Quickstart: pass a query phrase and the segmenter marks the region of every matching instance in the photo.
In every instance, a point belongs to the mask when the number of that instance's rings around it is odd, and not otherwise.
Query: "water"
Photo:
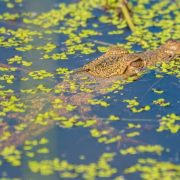
[[[173,74],[162,73],[158,68],[146,71],[139,79],[133,82],[123,84],[123,89],[116,89],[107,93],[102,92],[102,88],[109,88],[118,78],[110,80],[102,79],[90,87],[94,92],[89,92],[85,83],[95,81],[91,78],[84,82],[81,76],[66,78],[67,84],[62,83],[64,75],[56,73],[58,68],[77,69],[103,53],[97,50],[110,44],[122,43],[136,51],[141,51],[145,48],[136,43],[127,39],[132,35],[128,27],[123,27],[123,34],[109,35],[108,32],[116,30],[116,26],[110,23],[104,24],[98,18],[109,14],[101,9],[92,7],[86,8],[79,7],[73,11],[74,6],[69,6],[77,1],[51,1],[47,0],[42,2],[38,1],[24,1],[13,8],[7,8],[4,1],[0,1],[0,12],[19,13],[20,17],[14,20],[4,20],[5,16],[0,20],[0,26],[7,29],[5,33],[0,30],[0,36],[6,39],[1,41],[0,54],[0,62],[7,65],[10,58],[18,55],[23,57],[19,62],[9,63],[10,67],[19,67],[16,71],[0,69],[0,77],[6,77],[3,75],[13,75],[12,83],[1,78],[0,85],[0,156],[0,179],[26,179],[38,180],[43,178],[48,180],[69,179],[112,179],[116,180],[127,179],[157,179],[164,179],[168,177],[175,179],[179,178],[179,142],[178,126],[180,108],[179,87],[179,78]],[[66,9],[59,9],[60,13],[56,18],[57,12],[37,18],[39,14],[53,10],[58,11],[58,6],[64,2],[68,5]],[[84,37],[79,33],[85,29],[92,29],[102,35],[89,35]],[[149,30],[155,38],[162,29],[149,24]],[[129,108],[126,100],[135,100],[139,105]],[[97,100],[95,105],[90,104],[88,100],[92,98]],[[22,59],[27,62],[32,62],[30,66],[23,65]],[[22,22],[22,18],[32,20],[27,24]],[[133,166],[139,162],[132,172],[126,170]],[[51,50],[52,46],[46,47],[47,42],[57,46]],[[36,76],[30,73],[38,74],[39,70],[47,70]],[[163,103],[156,104],[159,98],[164,99]],[[65,10],[71,11],[62,19]],[[63,59],[63,51],[67,53],[67,59]],[[93,16],[88,18],[86,12],[91,12]],[[56,92],[60,83],[62,92]],[[55,60],[53,54],[62,56]],[[133,107],[138,111],[142,108],[142,112],[133,112]],[[87,43],[95,43],[92,48]],[[170,105],[162,106],[170,101]],[[57,120],[61,116],[66,119]],[[6,94],[9,89],[14,91]],[[17,29],[23,29],[19,34]],[[27,45],[33,46],[28,50]],[[67,85],[70,89],[63,89]],[[163,90],[162,93],[153,92]],[[147,106],[151,109],[143,110]],[[156,78],[157,74],[163,77]],[[78,13],[80,17],[74,18]],[[30,12],[34,14],[22,14]],[[54,18],[47,18],[54,15]],[[25,49],[18,49],[25,46]],[[65,31],[61,32],[65,26]]]

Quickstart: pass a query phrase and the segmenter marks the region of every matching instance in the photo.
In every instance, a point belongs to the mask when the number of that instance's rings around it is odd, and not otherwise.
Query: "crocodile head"
[[[138,55],[134,54],[122,54],[124,55],[110,54],[106,53],[106,54],[101,56],[93,61],[92,61],[86,65],[82,68],[83,71],[88,73],[94,76],[101,77],[106,77],[106,78],[114,76],[118,76],[118,75],[126,77],[135,75],[136,74],[142,70],[143,67],[144,69],[144,61],[141,59],[140,59]]]

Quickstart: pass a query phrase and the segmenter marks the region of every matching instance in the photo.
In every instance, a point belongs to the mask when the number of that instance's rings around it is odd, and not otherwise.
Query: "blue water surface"
[[[105,108],[98,105],[91,106],[91,110],[87,113],[87,117],[92,117],[97,116],[103,122],[114,129],[122,135],[135,131],[139,131],[141,135],[130,138],[131,140],[124,141],[119,144],[115,143],[109,144],[99,143],[96,138],[91,137],[89,128],[75,126],[71,128],[65,128],[57,125],[51,126],[41,133],[34,137],[29,137],[29,139],[39,139],[43,137],[47,138],[49,142],[47,146],[49,150],[49,154],[37,154],[33,160],[40,161],[56,158],[55,157],[66,160],[70,163],[75,164],[88,164],[96,162],[103,153],[115,152],[116,156],[110,164],[112,167],[117,168],[118,172],[111,177],[104,178],[98,177],[95,179],[114,179],[118,176],[122,176],[128,180],[136,180],[140,179],[140,173],[125,174],[123,170],[137,163],[137,159],[142,158],[152,158],[158,161],[169,162],[176,164],[180,164],[179,153],[179,143],[178,145],[179,136],[178,132],[174,134],[168,131],[156,132],[160,125],[160,118],[172,113],[179,114],[180,110],[179,83],[179,79],[173,75],[169,75],[161,73],[157,70],[149,70],[136,81],[124,85],[124,89],[106,94],[98,94],[95,98],[104,100],[111,105]],[[54,72],[59,67],[63,67],[72,70],[76,69],[82,66],[103,54],[97,51],[93,54],[85,55],[78,53],[68,56],[68,60],[64,61],[53,61],[49,60],[41,61],[41,53],[33,50],[28,52],[18,52],[13,48],[8,48],[0,47],[0,62],[6,64],[8,59],[15,55],[23,56],[23,58],[33,62],[33,65],[28,69],[31,71],[45,69],[50,72]],[[19,167],[14,167],[0,157],[0,170],[0,177],[13,178],[17,178],[25,180],[37,180],[41,179],[50,180],[57,180],[62,179],[57,172],[52,175],[43,176],[39,173],[34,173],[29,169],[27,164],[31,159],[22,154],[22,165]],[[60,2],[71,3],[76,1],[70,0],[51,0],[37,1],[33,0],[31,1],[25,1],[22,6],[16,8],[14,12],[34,12],[38,13],[45,12],[57,7]],[[103,33],[103,36],[94,36],[93,38],[84,40],[88,43],[94,40],[106,42],[110,44],[123,43],[127,42],[126,38],[131,32],[127,27],[124,34],[108,36],[108,32],[116,29],[116,27],[109,24],[102,24],[95,30]],[[16,82],[7,86],[11,88],[21,97],[20,90],[25,88],[30,89],[41,83],[49,87],[55,86],[63,80],[57,76],[52,80],[44,80],[36,81],[32,80],[25,82],[20,81],[20,78],[25,76],[25,73],[20,70],[13,74],[17,77]],[[121,149],[129,147],[134,147],[140,145],[161,145],[165,149],[161,155],[150,153],[141,153],[134,155],[128,155],[124,156],[119,153]],[[140,103],[139,108],[147,105],[151,105],[151,110],[138,113],[134,113],[127,107],[127,103],[122,100],[130,99],[134,99],[135,96]],[[54,34],[48,35],[57,46],[56,52],[62,52],[65,47],[64,42],[67,38],[66,36]],[[0,20],[0,27],[4,27],[12,29],[16,29],[26,25],[20,22],[12,23]],[[167,100],[171,103],[167,108],[152,104],[154,99],[163,98]],[[96,20],[105,12],[97,8],[94,12],[95,19],[90,20],[96,23],[100,23]],[[0,1],[0,13],[9,12],[13,13],[13,10],[6,8],[6,4]],[[141,125],[141,129],[127,129],[129,123],[133,123]],[[42,45],[46,41],[43,39],[38,39],[33,41],[34,45]],[[109,115],[115,115],[121,119],[117,121],[108,121]],[[10,119],[5,117],[5,119],[11,127],[18,122],[18,118],[15,122]],[[165,90],[163,94],[159,94],[153,93],[152,88]],[[161,28],[151,27],[148,29],[155,33],[160,32]],[[138,45],[134,45],[133,50],[139,52],[143,49]],[[16,147],[24,153],[23,147],[23,143]],[[163,78],[155,78],[156,74],[162,74]],[[92,28],[90,21],[87,28]],[[0,81],[1,85],[5,86],[5,82]],[[77,180],[84,179],[83,177],[78,177]],[[38,27],[31,27],[38,30]],[[18,63],[16,66],[21,67]],[[95,47],[99,46],[97,43]],[[86,158],[79,158],[82,156]]]

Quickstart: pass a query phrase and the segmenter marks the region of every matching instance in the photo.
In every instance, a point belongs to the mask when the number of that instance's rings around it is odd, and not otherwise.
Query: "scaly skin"
[[[126,49],[119,47],[113,47],[109,49],[106,53],[98,58],[87,64],[81,68],[80,68],[79,72],[86,72],[94,76],[99,77],[104,77],[108,78],[114,76],[119,76],[128,77],[136,75],[145,68],[155,65],[158,63],[167,62],[179,56],[180,56],[180,41],[172,40],[168,40],[166,43],[155,50],[142,52],[140,53],[129,53]]]

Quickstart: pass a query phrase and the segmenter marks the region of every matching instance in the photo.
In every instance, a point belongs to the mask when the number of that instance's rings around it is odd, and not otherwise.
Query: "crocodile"
[[[26,96],[21,95],[20,101],[28,107],[27,111],[25,113],[19,112],[9,112],[6,117],[12,120],[18,120],[19,124],[23,123],[27,125],[20,133],[18,129],[14,129],[4,122],[0,123],[0,132],[1,138],[3,133],[7,131],[11,133],[11,136],[1,141],[0,146],[0,152],[5,148],[11,145],[18,146],[24,143],[24,141],[33,137],[37,136],[57,124],[57,120],[52,120],[54,114],[55,118],[62,117],[66,117],[69,119],[74,116],[74,112],[69,112],[66,108],[68,104],[70,104],[76,107],[75,112],[80,118],[77,122],[85,122],[90,119],[96,120],[95,124],[89,129],[95,128],[99,131],[107,130],[106,138],[109,139],[113,137],[121,136],[123,138],[116,141],[118,143],[135,141],[130,138],[126,137],[126,135],[120,134],[117,129],[105,123],[102,119],[95,115],[92,116],[88,113],[92,110],[88,100],[95,98],[99,95],[104,95],[108,92],[108,88],[111,87],[115,82],[118,88],[119,84],[123,85],[123,81],[121,81],[121,76],[124,75],[128,76],[136,74],[146,67],[153,65],[157,63],[166,62],[180,55],[180,41],[170,40],[156,50],[148,51],[140,53],[130,53],[125,49],[121,47],[113,47],[103,55],[100,57],[82,67],[79,71],[84,71],[86,72],[73,74],[64,78],[64,80],[58,84],[49,92],[36,92],[34,95]],[[57,108],[54,107],[54,103],[58,99],[63,103]],[[39,118],[39,113],[41,118],[41,116],[49,114],[49,116],[42,118],[42,122],[35,121],[38,116]],[[64,127],[64,123],[69,121],[63,120],[58,123],[59,127]],[[8,102],[10,97],[15,95],[11,94],[8,98],[4,97],[1,101]],[[60,91],[57,95],[53,93]],[[87,89],[91,91],[83,91]],[[103,77],[101,78],[95,78],[97,77]]]
[[[121,76],[126,78],[132,76],[136,75],[144,69],[148,67],[149,66],[153,66],[157,64],[158,63],[167,62],[180,56],[180,41],[171,39],[167,41],[166,42],[166,43],[162,45],[158,48],[154,50],[148,50],[144,52],[135,53],[131,53],[126,49],[122,47],[118,46],[114,46],[110,47],[108,51],[104,54],[97,58],[86,64],[82,67],[74,71],[73,73],[77,74],[78,73],[86,72],[86,74],[93,75],[94,77],[109,78],[113,76]],[[23,68],[17,67],[12,66],[1,63],[0,62],[0,67],[8,68],[15,68],[19,70],[23,71],[27,73],[31,71],[28,70]]]
[[[115,46],[110,48],[106,53],[92,61],[88,63],[78,70],[77,72],[86,72],[96,77],[109,78],[113,76],[119,76],[128,77],[136,75],[144,69],[148,67],[149,66],[153,66],[157,64],[158,63],[167,62],[179,56],[180,56],[180,41],[174,40],[170,40],[166,41],[166,43],[162,45],[158,48],[155,50],[148,50],[144,52],[136,53],[129,53],[129,51],[122,47]]]

